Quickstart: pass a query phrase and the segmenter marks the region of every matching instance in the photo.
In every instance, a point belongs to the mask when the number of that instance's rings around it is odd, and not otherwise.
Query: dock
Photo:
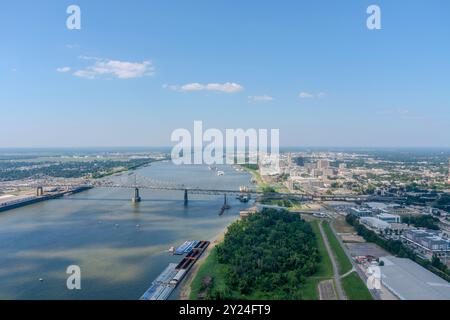
[[[59,191],[45,195],[33,196],[28,197],[15,200],[7,201],[9,202],[0,203],[0,212],[6,211],[37,203],[49,200],[60,198],[64,196],[74,194],[88,190],[93,188],[90,186],[81,186],[69,190]]]
[[[209,245],[211,242],[202,240],[203,241],[187,241],[178,247],[179,251],[187,252],[185,257],[178,263],[170,263],[158,277],[154,280],[149,288],[140,298],[140,300],[167,300],[171,294],[186,275],[195,263],[200,257]]]

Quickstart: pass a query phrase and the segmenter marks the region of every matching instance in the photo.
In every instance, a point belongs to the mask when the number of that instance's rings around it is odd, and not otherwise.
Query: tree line
[[[219,291],[212,292],[212,299],[228,299],[248,297],[255,297],[267,299],[302,299],[301,290],[307,278],[316,272],[320,258],[316,243],[315,235],[310,225],[297,215],[284,211],[278,211],[271,209],[265,209],[261,212],[250,216],[237,222],[230,226],[223,242],[217,248],[218,262],[227,266],[225,277],[226,288]]]

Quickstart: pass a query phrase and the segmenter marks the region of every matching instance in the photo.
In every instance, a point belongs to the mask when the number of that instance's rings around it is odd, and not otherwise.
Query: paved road
[[[350,253],[348,249],[341,239],[338,235],[334,227],[333,219],[330,223],[330,227],[335,235],[348,258],[352,264],[353,266],[352,270],[351,270],[346,274],[340,277],[342,278],[348,275],[352,271],[356,271],[364,283],[367,281],[367,277],[363,270],[358,266],[357,266],[352,258]],[[369,290],[374,299],[378,300],[382,300],[380,294],[381,293],[377,290]],[[338,215],[338,212],[324,203],[321,204],[333,214],[335,219]]]
[[[352,269],[346,273],[340,276],[341,279],[344,278],[349,275],[353,272],[357,270],[353,267],[352,268]]]
[[[354,260],[353,260],[349,251],[345,244],[343,243],[342,239],[338,236],[333,224],[331,221],[330,226],[333,232],[340,243],[349,260],[350,260],[353,266],[353,270],[357,272],[363,282],[366,283],[367,279],[367,276],[361,268],[361,267],[355,264]],[[380,295],[380,291],[375,289],[370,290],[369,288],[369,291],[374,299],[378,300],[382,300]]]
[[[329,244],[328,239],[325,232],[324,231],[322,225],[323,221],[322,220],[319,224],[319,228],[323,239],[324,239],[324,243],[332,263],[335,285],[339,301],[340,300],[346,300],[346,297],[344,291],[342,287],[341,280],[339,273],[338,265],[333,252]]]

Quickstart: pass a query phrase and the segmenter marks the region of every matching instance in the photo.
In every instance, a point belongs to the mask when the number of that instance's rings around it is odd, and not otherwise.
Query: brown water
[[[184,207],[183,192],[141,190],[142,202],[135,206],[131,202],[131,191],[124,189],[93,189],[88,191],[60,199],[48,201],[0,213],[0,299],[138,299],[169,262],[177,262],[182,258],[170,256],[166,250],[171,246],[176,246],[189,239],[211,239],[238,217],[239,210],[249,206],[229,198],[232,208],[222,216],[218,215],[224,196],[211,196],[191,195],[188,207]],[[205,188],[238,189],[240,185],[250,185],[250,176],[245,173],[239,173],[228,167],[219,168],[227,173],[220,178],[206,166],[175,166],[167,161],[139,169],[138,174],[152,179]],[[81,290],[68,290],[66,286],[66,268],[70,265],[78,265],[81,269]]]

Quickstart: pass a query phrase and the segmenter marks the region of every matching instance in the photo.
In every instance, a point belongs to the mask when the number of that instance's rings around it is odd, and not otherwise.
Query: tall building
[[[329,161],[324,159],[321,159],[317,161],[317,169],[325,169],[329,168]]]
[[[447,184],[450,184],[450,158],[449,160],[448,169]]]

